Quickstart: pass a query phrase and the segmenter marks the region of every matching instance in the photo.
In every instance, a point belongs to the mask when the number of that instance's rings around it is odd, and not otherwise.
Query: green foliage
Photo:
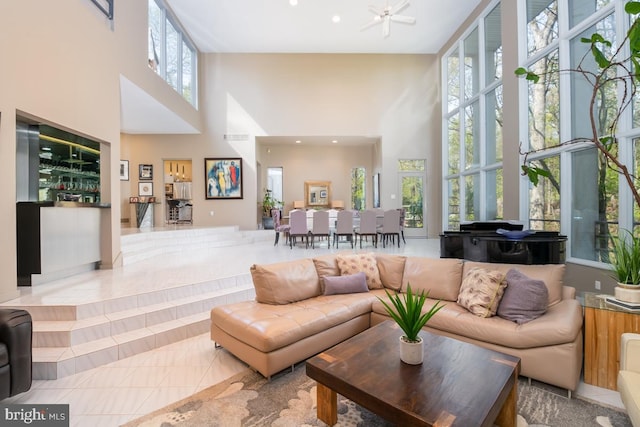
[[[531,183],[535,186],[537,186],[539,182],[539,178],[541,177],[551,178],[551,174],[548,170],[537,167],[536,166],[522,165],[521,168],[523,172],[529,179]]]
[[[266,189],[265,192],[262,203],[263,215],[266,216],[271,216],[271,210],[275,208],[279,207],[284,203],[274,198],[270,189]]]
[[[411,289],[410,284],[408,284],[406,294],[398,294],[392,295],[385,289],[386,294],[391,302],[391,305],[379,297],[378,298],[382,303],[388,313],[404,332],[407,339],[412,342],[416,342],[421,328],[444,306],[439,299],[428,312],[422,313],[423,307],[428,296],[428,292],[425,294],[423,290],[420,294],[414,294]]]
[[[640,285],[640,237],[634,236],[631,232],[627,231],[627,238],[613,237],[614,244],[613,253],[613,258],[611,261],[612,269],[614,276],[619,283],[634,285]]]

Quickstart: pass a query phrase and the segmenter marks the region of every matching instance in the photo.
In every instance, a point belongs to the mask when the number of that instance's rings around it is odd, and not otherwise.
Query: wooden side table
[[[640,312],[627,310],[609,304],[604,300],[605,295],[586,292],[583,296],[585,337],[584,354],[584,383],[617,391],[617,375],[619,370],[620,350],[620,338],[623,332],[633,332],[640,333]]]

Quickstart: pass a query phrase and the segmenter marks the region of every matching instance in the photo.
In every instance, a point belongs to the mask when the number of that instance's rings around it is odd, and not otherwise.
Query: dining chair
[[[330,236],[329,217],[329,213],[326,211],[315,211],[313,215],[313,223],[312,228],[310,233],[312,248],[315,248],[315,237],[327,237],[327,247],[330,248]]]
[[[383,246],[383,249],[386,245],[386,241],[391,237],[395,243],[395,235],[398,239],[398,247],[400,247],[400,211],[396,209],[384,211],[382,226],[378,229],[378,233],[381,235]]]
[[[372,236],[372,241],[373,245],[377,248],[377,238],[376,213],[372,210],[368,210],[360,212],[360,221],[359,226],[355,229],[354,233],[356,238],[360,237],[360,248],[362,248],[362,242],[363,236]]]
[[[406,212],[404,208],[400,208],[398,209],[400,212],[400,231],[403,242],[404,243],[406,244],[406,241],[404,235],[404,226],[405,222]]]
[[[305,248],[308,248],[308,240],[309,230],[307,226],[307,212],[303,210],[298,210],[296,211],[291,211],[289,217],[290,217],[289,222],[290,227],[289,232],[289,240],[290,246],[292,249],[297,237],[301,237],[305,242]]]
[[[289,236],[290,224],[281,224],[281,213],[279,209],[272,209],[271,214],[273,219],[275,234],[275,238],[274,247],[278,244],[280,232],[283,232],[285,236],[285,244],[288,240]]]
[[[340,237],[346,237],[351,244],[352,249],[354,245],[353,240],[354,227],[353,226],[353,211],[347,210],[342,210],[344,211],[339,211],[337,215],[336,228],[333,234],[334,246],[339,247]]]

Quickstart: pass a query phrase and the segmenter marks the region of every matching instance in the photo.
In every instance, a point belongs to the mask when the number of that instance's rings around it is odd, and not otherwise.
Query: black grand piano
[[[459,231],[446,231],[440,235],[440,258],[457,258],[472,261],[517,264],[561,264],[565,262],[567,237],[556,232],[548,231],[533,231],[523,230],[523,224],[506,221],[487,221],[462,223]]]

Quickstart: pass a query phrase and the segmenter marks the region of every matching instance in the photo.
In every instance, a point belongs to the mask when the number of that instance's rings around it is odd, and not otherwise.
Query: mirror
[[[316,207],[328,207],[331,199],[331,181],[305,181],[305,200],[307,207],[315,208]]]

